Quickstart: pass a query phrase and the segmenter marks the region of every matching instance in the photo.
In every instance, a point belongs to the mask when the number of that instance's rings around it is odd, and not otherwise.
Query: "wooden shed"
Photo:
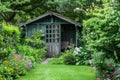
[[[78,35],[81,31],[81,24],[69,19],[69,18],[66,17],[54,12],[49,12],[47,13],[42,15],[36,18],[24,23],[19,26],[24,27],[25,31],[25,35],[26,37],[30,37],[33,33],[39,30],[42,30],[43,34],[44,34],[43,39],[45,42],[46,48],[47,46],[47,51],[46,55],[49,57],[55,56],[59,56],[59,55],[61,51],[65,51],[68,48],[73,44],[76,46],[80,45],[78,43]]]

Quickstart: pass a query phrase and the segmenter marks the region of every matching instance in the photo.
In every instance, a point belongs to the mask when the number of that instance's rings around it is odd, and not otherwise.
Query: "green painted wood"
[[[60,24],[71,24],[67,22],[54,16],[49,16],[47,17],[46,17],[37,21],[36,21],[30,24],[49,24],[53,23]]]
[[[69,23],[54,16],[50,16],[46,17],[40,20],[34,22],[28,25],[26,25],[26,36],[29,37],[35,32],[39,30],[41,30],[45,36],[44,35],[42,39],[45,41],[45,44],[48,48],[48,55],[53,56],[58,56],[61,51],[62,48],[63,50],[63,46],[67,48],[68,46],[72,44],[76,44],[77,46],[77,40],[76,35],[77,37],[76,31],[77,31],[76,29],[78,28],[75,28],[75,25]],[[59,39],[58,37],[59,41],[58,39],[59,42],[55,42],[56,38],[55,35],[58,34],[54,31],[56,31],[54,27],[56,26],[54,25],[59,25],[59,31],[58,35],[59,33]],[[52,32],[47,32],[46,26],[49,25],[49,28],[51,24],[52,27],[47,30],[51,31]],[[48,36],[45,35],[50,35]]]
[[[30,24],[32,25],[28,25],[27,28],[27,37],[30,37],[33,33],[37,31],[37,24]]]
[[[45,25],[46,25],[50,24],[48,25],[53,24],[69,24],[69,23],[65,21],[54,16],[50,16],[46,17],[42,19],[32,23],[28,25],[27,25],[26,29],[27,33],[26,32],[27,37],[31,36],[34,32],[38,30],[42,30],[44,34],[45,32]]]
[[[60,39],[61,41],[60,36],[61,32],[60,31],[60,25],[58,24],[53,24],[49,25],[46,25],[46,41],[47,51],[47,55],[48,57],[59,56],[60,50],[60,46],[61,48],[60,43]]]

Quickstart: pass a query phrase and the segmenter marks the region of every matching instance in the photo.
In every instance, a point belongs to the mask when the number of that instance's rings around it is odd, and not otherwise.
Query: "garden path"
[[[48,64],[48,62],[53,58],[46,58],[44,61],[43,60],[41,64]]]

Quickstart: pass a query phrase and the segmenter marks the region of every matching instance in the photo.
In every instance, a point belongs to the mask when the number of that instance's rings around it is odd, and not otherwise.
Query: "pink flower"
[[[97,80],[102,80],[99,78],[97,78]]]

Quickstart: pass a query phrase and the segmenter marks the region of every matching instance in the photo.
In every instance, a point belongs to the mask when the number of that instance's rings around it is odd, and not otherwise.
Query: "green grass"
[[[26,76],[22,76],[19,80],[96,80],[95,77],[95,73],[92,68],[91,68],[87,66],[72,66],[68,65],[70,66],[64,65],[51,65],[47,64],[47,65],[38,64],[35,69],[32,69],[31,72],[30,70]]]

